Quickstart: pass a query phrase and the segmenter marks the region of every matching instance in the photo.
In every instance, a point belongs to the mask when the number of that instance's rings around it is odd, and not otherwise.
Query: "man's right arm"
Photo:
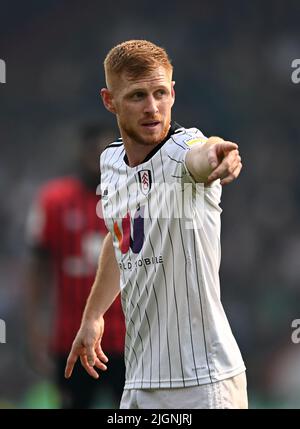
[[[74,365],[79,357],[83,366],[90,375],[95,378],[99,377],[98,373],[95,371],[94,366],[102,370],[106,370],[106,364],[108,360],[101,347],[101,342],[104,331],[104,321],[103,316],[120,292],[120,271],[115,256],[113,245],[112,237],[109,232],[104,240],[99,260],[99,264],[96,276],[84,311],[80,328],[73,343],[72,348],[67,361],[65,372],[65,377],[69,378],[72,373]]]

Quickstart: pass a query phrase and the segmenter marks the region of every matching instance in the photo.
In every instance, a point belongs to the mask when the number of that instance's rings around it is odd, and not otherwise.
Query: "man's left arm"
[[[233,181],[239,176],[242,166],[237,144],[224,140],[218,137],[211,137],[203,144],[199,144],[192,147],[187,153],[185,161],[186,166],[195,181],[209,186],[214,180],[221,179],[221,184],[225,185]]]

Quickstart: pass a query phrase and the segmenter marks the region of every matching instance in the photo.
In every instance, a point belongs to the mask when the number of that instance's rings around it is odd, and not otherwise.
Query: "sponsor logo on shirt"
[[[205,143],[207,140],[207,138],[203,137],[199,137],[194,139],[193,139],[186,142],[186,143],[188,146],[192,146],[199,143]]]
[[[133,253],[139,253],[142,248],[144,241],[144,206],[141,206],[136,210],[133,221],[131,218],[130,213],[127,213],[125,217],[122,218],[122,230],[120,229],[117,221],[114,221],[114,232],[118,240],[119,244],[119,248],[123,254],[126,254],[130,247]],[[131,226],[133,223],[133,237],[131,237]]]

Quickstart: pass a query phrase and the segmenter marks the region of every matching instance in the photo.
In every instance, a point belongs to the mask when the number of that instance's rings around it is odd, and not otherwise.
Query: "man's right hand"
[[[225,141],[221,138],[217,137],[210,137],[205,143],[194,145],[186,156],[186,166],[196,182],[204,183],[206,185],[210,185],[214,180],[221,179],[221,185],[225,185],[232,182],[234,180],[239,176],[242,166],[237,144],[229,141]]]
[[[90,376],[96,379],[99,379],[99,374],[94,368],[94,366],[103,371],[107,369],[106,364],[108,360],[101,347],[101,341],[104,330],[104,320],[102,316],[99,320],[91,322],[87,321],[83,322],[78,332],[72,345],[72,348],[67,360],[65,371],[65,377],[67,378],[71,377],[74,366],[79,356],[82,365]]]

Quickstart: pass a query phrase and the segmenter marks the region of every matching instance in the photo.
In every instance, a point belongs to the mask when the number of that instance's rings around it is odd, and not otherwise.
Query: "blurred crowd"
[[[38,5],[31,0],[16,10],[8,4],[1,9],[0,56],[7,62],[7,83],[0,86],[0,125],[1,147],[0,170],[0,318],[6,321],[8,343],[0,345],[0,407],[57,406],[58,400],[50,380],[33,370],[26,355],[23,306],[25,294],[24,271],[28,251],[25,241],[25,221],[31,202],[40,185],[60,174],[67,174],[75,159],[78,128],[84,121],[104,121],[110,126],[112,119],[101,104],[99,89],[105,85],[102,64],[106,52],[116,43],[132,38],[145,38],[165,47],[173,60],[176,97],[173,118],[184,127],[197,126],[207,135],[217,135],[239,143],[244,167],[239,180],[223,190],[223,205],[221,281],[223,302],[247,366],[250,407],[266,408],[300,407],[300,346],[291,342],[292,320],[299,318],[300,284],[300,179],[299,174],[300,145],[300,84],[294,84],[291,79],[293,59],[300,58],[300,4],[296,1],[215,2],[206,0],[185,2],[175,1],[141,3],[135,0],[104,5],[94,0],[86,3],[78,0],[57,2],[47,0]],[[110,406],[108,402],[96,406]]]

